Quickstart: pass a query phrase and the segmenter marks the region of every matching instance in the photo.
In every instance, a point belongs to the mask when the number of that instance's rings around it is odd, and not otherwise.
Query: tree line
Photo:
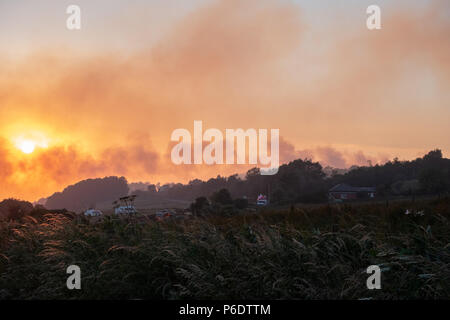
[[[396,158],[381,165],[354,167],[344,174],[341,169],[325,173],[320,163],[307,159],[297,159],[281,166],[277,174],[272,176],[261,175],[258,168],[249,169],[243,178],[236,174],[226,177],[218,176],[205,181],[195,179],[186,184],[176,183],[161,185],[148,185],[146,190],[137,190],[132,192],[140,198],[156,202],[166,199],[173,199],[189,201],[201,207],[206,203],[212,202],[239,207],[245,206],[245,203],[254,203],[259,194],[267,195],[271,204],[315,203],[326,202],[328,198],[328,190],[333,186],[340,183],[344,183],[354,186],[368,186],[375,187],[379,196],[439,195],[450,192],[450,159],[444,158],[441,150],[437,149],[431,151],[424,156],[411,161],[400,161]],[[115,200],[122,196],[127,195],[130,191],[127,180],[123,177],[106,177],[101,179],[88,179],[68,187],[61,192],[56,193],[48,198],[45,207],[49,209],[66,209],[72,211],[78,211],[93,207],[98,203]],[[33,207],[32,203],[11,199],[7,199],[0,203],[0,217],[10,215],[19,216],[30,211]]]

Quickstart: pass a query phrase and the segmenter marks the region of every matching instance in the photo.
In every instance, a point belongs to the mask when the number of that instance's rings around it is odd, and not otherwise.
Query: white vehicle
[[[133,206],[129,205],[127,206],[120,206],[116,208],[115,209],[115,214],[119,215],[120,214],[136,214],[137,212],[136,208]]]
[[[85,217],[86,216],[90,216],[92,217],[97,216],[101,216],[103,214],[100,210],[92,209],[88,209],[88,210],[84,212]]]

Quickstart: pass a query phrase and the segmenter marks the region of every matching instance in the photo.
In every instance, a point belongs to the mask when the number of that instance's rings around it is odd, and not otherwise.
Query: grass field
[[[214,216],[173,221],[155,222],[142,217],[119,218],[109,215],[97,223],[82,217],[73,219],[60,215],[46,215],[38,220],[28,217],[18,222],[0,222],[0,299],[369,299],[450,299],[450,198],[386,204],[350,204],[326,205],[308,208],[268,209],[254,213],[243,213],[230,217]],[[73,263],[81,268],[82,290],[68,290],[66,286],[66,268]],[[368,290],[366,268],[374,263],[382,269],[381,290]]]

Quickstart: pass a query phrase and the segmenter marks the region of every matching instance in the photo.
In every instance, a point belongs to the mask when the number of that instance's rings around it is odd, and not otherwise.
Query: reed
[[[16,222],[0,221],[0,299],[7,299],[432,299],[450,299],[450,199],[444,198],[439,200],[394,203],[388,207],[382,204],[336,205],[266,210],[256,213],[244,213],[230,217],[212,215],[205,218],[194,218],[189,220],[157,222],[137,217],[124,219],[108,216],[96,223],[82,217],[74,219],[59,215],[46,215],[38,220],[26,217]],[[375,263],[382,268],[382,290],[368,290],[366,286],[366,268]],[[82,273],[82,290],[66,289],[66,267],[73,264],[80,266]]]

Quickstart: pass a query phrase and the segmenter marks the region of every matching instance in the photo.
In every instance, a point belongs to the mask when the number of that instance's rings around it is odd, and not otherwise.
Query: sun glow
[[[30,134],[22,136],[13,139],[14,145],[16,148],[25,154],[30,154],[36,151],[37,148],[47,148],[48,146],[48,140],[41,134],[35,134],[33,135]]]
[[[34,151],[36,147],[36,143],[34,141],[29,140],[25,140],[18,142],[17,145],[16,145],[19,150],[26,154],[30,154]]]

